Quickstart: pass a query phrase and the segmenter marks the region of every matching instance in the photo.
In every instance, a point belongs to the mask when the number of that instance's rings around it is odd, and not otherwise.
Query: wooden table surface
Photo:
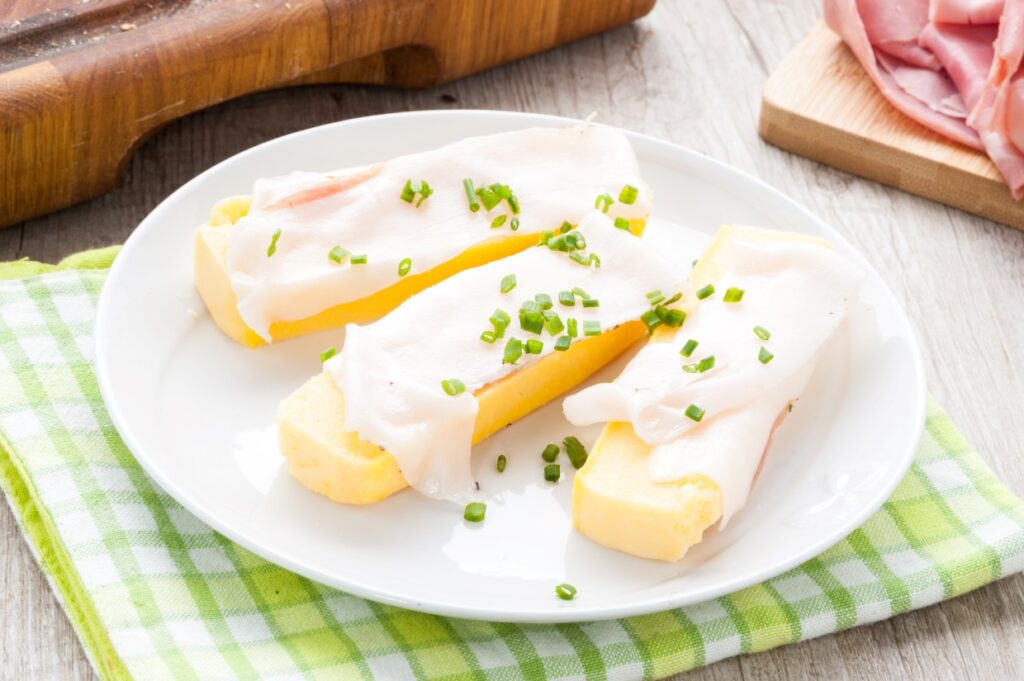
[[[119,189],[106,197],[0,231],[0,261],[23,257],[51,261],[81,249],[121,242],[157,203],[191,177],[228,156],[288,132],[341,119],[393,111],[438,108],[488,108],[584,116],[596,110],[603,121],[660,137],[711,155],[768,181],[834,225],[872,261],[908,312],[923,345],[931,391],[1002,478],[1020,496],[1024,490],[1024,233],[803,160],[765,145],[756,134],[761,87],[770,70],[820,16],[820,0],[662,0],[653,13],[636,24],[438,88],[412,92],[366,87],[320,86],[265,93],[223,105],[167,127],[138,150]],[[869,626],[760,654],[723,661],[689,675],[686,679],[916,679],[1024,679],[1024,577],[1014,576],[955,600]],[[0,509],[0,679],[90,679],[95,678],[69,625],[23,541],[5,504]]]

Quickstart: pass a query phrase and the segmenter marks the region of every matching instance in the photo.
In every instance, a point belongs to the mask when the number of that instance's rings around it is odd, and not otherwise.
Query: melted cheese
[[[301,320],[340,304],[369,296],[399,281],[399,263],[411,259],[411,275],[428,271],[475,245],[511,231],[511,210],[505,201],[489,210],[470,211],[463,181],[469,177],[477,186],[498,182],[510,186],[520,206],[518,235],[557,229],[565,220],[575,224],[594,206],[597,195],[607,193],[616,198],[627,183],[641,190],[634,204],[613,203],[609,216],[642,219],[650,213],[651,192],[641,180],[634,152],[624,134],[604,126],[590,125],[568,129],[538,128],[468,139],[431,151],[400,157],[382,163],[329,173],[300,172],[255,182],[252,206],[231,232],[227,261],[230,282],[238,300],[238,310],[246,325],[268,342],[272,322]],[[418,207],[399,198],[408,181],[426,180],[434,192]],[[332,263],[326,256],[335,245],[368,258],[366,264]],[[494,229],[491,223],[501,215],[507,216],[503,225]],[[268,257],[268,248],[277,233],[276,251]]]

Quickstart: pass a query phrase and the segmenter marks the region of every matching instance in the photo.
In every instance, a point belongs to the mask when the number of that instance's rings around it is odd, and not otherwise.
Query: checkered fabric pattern
[[[699,605],[620,621],[528,626],[450,619],[411,612],[366,601],[301,578],[242,549],[198,521],[150,481],[124,446],[104,409],[92,369],[94,307],[105,276],[104,269],[70,269],[42,274],[21,262],[16,278],[0,282],[0,484],[27,538],[100,676],[105,679],[505,679],[658,678],[742,653],[750,653],[844,629],[950,598],[1024,568],[1024,507],[992,474],[937,407],[930,408],[924,437],[913,468],[883,509],[838,545],[805,564],[763,584]]]

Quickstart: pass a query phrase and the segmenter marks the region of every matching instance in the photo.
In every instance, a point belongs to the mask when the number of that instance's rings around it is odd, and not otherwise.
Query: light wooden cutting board
[[[788,55],[769,78],[764,89],[759,128],[762,138],[775,146],[864,177],[968,211],[1024,230],[1024,202],[1016,203],[988,156],[946,139],[906,117],[884,99],[852,53],[824,23],[819,23]]]

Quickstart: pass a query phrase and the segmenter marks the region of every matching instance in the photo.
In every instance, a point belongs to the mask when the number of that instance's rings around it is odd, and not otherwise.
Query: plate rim
[[[501,610],[418,599],[356,581],[349,581],[295,560],[289,556],[238,531],[192,499],[188,492],[166,477],[155,460],[150,459],[114,399],[107,354],[102,351],[111,325],[106,321],[110,314],[112,292],[126,265],[148,231],[160,227],[155,217],[164,205],[202,183],[225,164],[234,163],[268,145],[278,145],[321,130],[371,120],[384,122],[414,119],[480,117],[510,120],[521,127],[579,124],[579,119],[547,114],[481,109],[436,109],[356,117],[299,130],[260,143],[219,161],[176,189],[152,209],[127,238],[108,273],[97,304],[94,331],[95,369],[100,393],[113,425],[131,453],[155,484],[206,525],[264,559],[317,582],[368,600],[439,616],[499,622],[545,624],[608,620],[660,612],[714,599],[769,580],[821,554],[856,530],[888,500],[911,466],[925,428],[927,408],[926,375],[918,335],[909,317],[884,279],[858,249],[838,231],[794,199],[750,173],[708,155],[656,137],[611,125],[633,141],[639,139],[671,157],[681,155],[691,160],[712,165],[718,172],[732,173],[753,184],[763,194],[788,206],[846,252],[852,253],[878,282],[906,333],[912,362],[914,413],[919,424],[905,444],[903,457],[874,499],[803,550],[730,581],[668,597],[660,596],[620,605],[556,604],[544,611]]]

